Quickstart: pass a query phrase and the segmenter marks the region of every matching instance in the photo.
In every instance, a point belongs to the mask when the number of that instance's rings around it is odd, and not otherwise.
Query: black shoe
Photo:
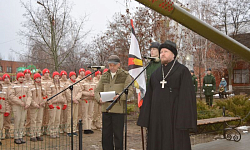
[[[88,130],[84,130],[84,134],[89,134]]]
[[[36,137],[37,141],[43,141],[43,138],[39,136],[40,137]]]
[[[95,131],[89,130],[89,134],[93,134],[94,132]]]
[[[20,140],[22,144],[25,143],[27,142],[22,139],[24,138],[20,138]]]
[[[79,135],[75,132],[74,131],[73,136],[77,136]]]
[[[67,134],[70,138],[72,135],[71,133],[67,133]]]
[[[21,144],[23,143],[19,140],[21,139],[15,139],[14,142],[16,144]]]
[[[37,139],[34,137],[29,139],[31,140],[29,141],[36,142],[37,142]]]
[[[2,142],[0,142],[0,145],[2,145]]]

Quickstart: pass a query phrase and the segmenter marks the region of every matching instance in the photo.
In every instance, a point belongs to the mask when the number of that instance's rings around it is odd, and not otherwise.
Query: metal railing
[[[14,129],[4,130],[4,128],[0,134],[2,145],[0,146],[0,150],[57,150],[55,149],[62,150],[70,150],[71,148],[71,137],[67,135],[67,129],[69,132],[70,126],[71,125],[62,125],[55,127],[51,126],[51,127],[44,126],[41,128],[32,128]],[[79,120],[77,131],[78,136],[75,136],[73,142],[73,149],[76,150],[82,150],[83,146],[81,145],[83,144],[82,137],[82,122],[83,121]],[[17,144],[13,142],[15,137],[19,137],[22,136],[25,143],[21,144]],[[37,141],[35,142],[30,140],[32,136],[33,137],[35,137],[38,135],[35,133],[41,133],[40,137],[44,140],[42,141]]]

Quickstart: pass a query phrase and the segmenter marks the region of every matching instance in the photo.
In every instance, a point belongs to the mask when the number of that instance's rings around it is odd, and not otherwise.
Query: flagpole
[[[121,95],[125,93],[125,90],[129,88],[140,75],[146,70],[153,61],[150,61],[144,69],[135,77],[129,85],[125,88],[124,89],[119,95],[106,109],[107,112],[115,105],[121,96]]]
[[[143,102],[143,99],[141,99],[140,92],[138,94],[138,102],[139,112],[140,114],[142,104],[141,101]],[[142,146],[143,150],[145,150],[144,145],[144,137],[143,128],[141,125],[141,134],[142,142]]]
[[[125,89],[126,99],[125,106],[126,104],[125,109],[125,118],[124,122],[125,130],[125,150],[127,150],[127,105],[128,93],[128,89]]]
[[[142,146],[143,150],[145,150],[144,145],[144,138],[143,127],[141,125],[141,130],[142,142]]]

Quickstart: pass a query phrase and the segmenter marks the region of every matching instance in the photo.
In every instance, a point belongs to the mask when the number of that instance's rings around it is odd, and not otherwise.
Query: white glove
[[[204,88],[203,91],[204,92],[205,92]]]
[[[214,92],[214,90],[210,91],[213,92]]]

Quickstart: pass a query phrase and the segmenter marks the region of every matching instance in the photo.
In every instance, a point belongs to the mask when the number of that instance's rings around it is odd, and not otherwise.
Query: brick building
[[[0,60],[0,77],[1,75],[1,78],[4,73],[8,73],[11,77],[11,79],[15,79],[15,76],[17,72],[17,68],[19,67],[23,67],[26,66],[26,63],[22,62],[14,61]]]

